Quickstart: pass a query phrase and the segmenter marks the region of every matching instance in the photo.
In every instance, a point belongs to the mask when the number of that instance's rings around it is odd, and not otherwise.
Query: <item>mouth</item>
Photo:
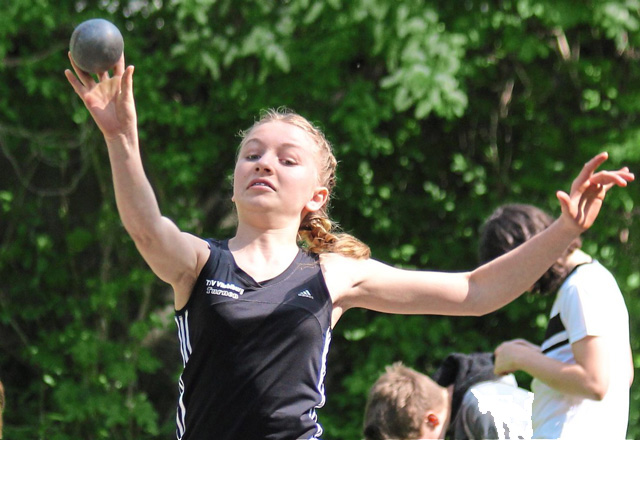
[[[262,179],[256,179],[249,184],[248,189],[253,188],[266,188],[275,191],[275,188],[272,183],[266,180]]]

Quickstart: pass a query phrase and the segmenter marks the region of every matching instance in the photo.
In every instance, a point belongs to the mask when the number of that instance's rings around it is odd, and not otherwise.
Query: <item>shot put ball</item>
[[[103,19],[90,19],[79,24],[73,32],[70,41],[70,50],[72,58],[78,67],[84,71],[95,74],[108,71],[114,67],[120,58],[124,48],[124,43],[122,35],[118,28],[112,23]]]

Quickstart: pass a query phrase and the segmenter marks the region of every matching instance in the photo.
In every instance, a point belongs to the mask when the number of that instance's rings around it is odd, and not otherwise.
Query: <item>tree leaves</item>
[[[79,22],[96,16],[110,19],[123,30],[127,62],[136,65],[135,86],[143,159],[163,212],[184,229],[203,236],[225,237],[234,232],[229,178],[233,168],[239,130],[247,128],[263,108],[287,105],[320,124],[334,144],[340,165],[331,216],[346,230],[370,243],[375,258],[403,267],[458,271],[476,266],[476,233],[485,216],[503,201],[530,202],[558,214],[554,191],[567,188],[582,163],[600,150],[609,150],[611,168],[640,162],[639,26],[638,0],[583,2],[579,10],[570,1],[522,0],[503,2],[399,2],[388,0],[275,1],[179,0],[168,2],[106,2],[96,6],[69,0],[57,2],[12,2],[0,23],[0,374],[7,393],[5,438],[172,438],[180,363],[172,317],[171,292],[150,273],[117,218],[104,142],[63,76],[70,33]],[[539,342],[549,302],[526,297],[485,318],[399,317],[352,310],[338,324],[329,359],[326,406],[319,413],[327,438],[359,438],[367,389],[388,363],[400,360],[429,374],[450,351],[489,350],[517,334]],[[632,345],[638,349],[639,288],[638,185],[610,193],[600,219],[585,237],[585,248],[612,268],[623,290],[632,319]],[[634,386],[629,437],[637,438],[640,396]]]

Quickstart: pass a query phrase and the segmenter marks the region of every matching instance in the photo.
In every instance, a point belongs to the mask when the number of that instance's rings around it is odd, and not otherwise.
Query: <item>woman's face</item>
[[[236,204],[238,210],[247,210],[257,212],[276,212],[296,217],[299,223],[300,216],[322,207],[328,195],[327,189],[318,184],[319,171],[317,146],[311,137],[302,128],[285,122],[271,121],[258,126],[248,135],[239,152],[234,173],[233,200]]]

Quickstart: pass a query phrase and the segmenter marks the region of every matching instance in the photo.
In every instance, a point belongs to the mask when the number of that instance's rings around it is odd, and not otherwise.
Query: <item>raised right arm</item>
[[[174,288],[176,308],[180,308],[186,303],[199,272],[208,257],[209,251],[206,242],[192,235],[180,231],[172,221],[162,216],[153,190],[145,174],[139,150],[137,119],[133,94],[133,65],[125,69],[123,56],[114,70],[112,78],[107,73],[99,74],[97,83],[90,74],[79,69],[70,58],[77,77],[68,69],[64,74],[91,114],[104,136],[107,145],[112,172],[117,206],[123,225],[134,241],[138,250],[156,275]]]

